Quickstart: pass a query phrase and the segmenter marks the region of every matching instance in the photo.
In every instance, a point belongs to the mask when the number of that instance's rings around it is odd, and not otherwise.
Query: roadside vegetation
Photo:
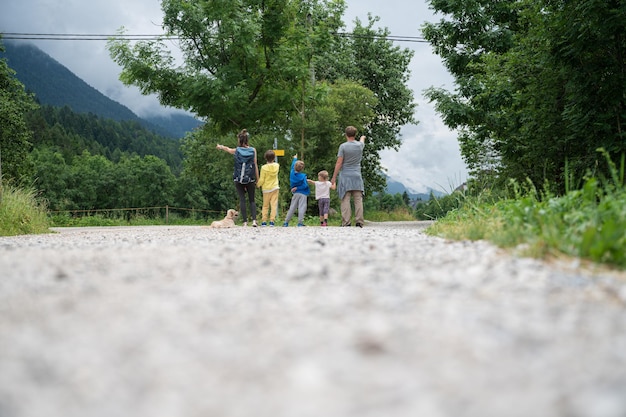
[[[488,240],[501,247],[518,250],[522,254],[542,258],[565,255],[576,257],[624,269],[626,268],[626,188],[624,184],[624,157],[619,170],[612,162],[608,162],[610,177],[590,176],[583,179],[581,186],[560,196],[553,195],[547,186],[538,191],[530,182],[520,184],[512,180],[504,195],[494,196],[490,191],[483,191],[475,195],[458,193],[454,196],[459,206],[448,213],[427,230],[429,234],[453,239]]]
[[[225,212],[217,210],[194,210],[169,207],[166,212],[166,207],[153,207],[144,209],[83,210],[54,212],[49,212],[50,226],[57,227],[121,226],[162,225],[206,225],[223,218]],[[366,197],[364,201],[365,218],[370,221],[380,222],[389,221],[412,221],[416,219],[407,194],[396,194],[378,193]],[[310,198],[304,223],[308,226],[315,226],[319,225],[317,202],[314,198]],[[341,222],[339,210],[340,203],[337,196],[333,193],[331,214],[328,225],[333,226],[339,226]],[[288,208],[288,204],[284,204],[279,207],[279,216],[277,224],[282,224]],[[257,219],[260,224],[261,218],[262,196],[257,193]],[[235,200],[232,207],[236,208]]]
[[[36,192],[32,189],[17,188],[10,185],[0,186],[0,236],[9,236],[25,234],[47,233],[49,226],[49,221],[46,206],[41,201],[36,198]]]
[[[452,195],[438,207],[452,210],[445,216],[432,204],[427,214],[440,219],[429,233],[462,239],[484,239],[537,256],[565,254],[624,268],[626,264],[623,156],[626,152],[623,127],[626,123],[624,56],[626,52],[624,8],[615,2],[599,0],[463,1],[430,1],[433,10],[441,15],[440,21],[424,24],[422,32],[454,79],[454,89],[432,88],[425,92],[447,127],[458,132],[459,147],[470,174],[469,189],[463,194]],[[622,161],[619,170],[607,161]]]

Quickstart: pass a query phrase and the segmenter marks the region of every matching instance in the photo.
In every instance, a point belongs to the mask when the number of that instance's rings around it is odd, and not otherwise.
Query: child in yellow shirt
[[[275,160],[275,152],[272,150],[267,150],[264,155],[267,163],[262,166],[260,170],[260,177],[256,186],[262,188],[263,199],[262,212],[262,221],[261,226],[267,226],[268,214],[269,211],[269,226],[274,226],[277,213],[279,192],[279,183],[278,179],[279,165]]]

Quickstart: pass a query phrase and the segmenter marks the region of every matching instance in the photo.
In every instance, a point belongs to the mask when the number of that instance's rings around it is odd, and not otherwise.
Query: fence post
[[[169,224],[169,205],[166,205],[166,216],[165,220],[166,224]]]

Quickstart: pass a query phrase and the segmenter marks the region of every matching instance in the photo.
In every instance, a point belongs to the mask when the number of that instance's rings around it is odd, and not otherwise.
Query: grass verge
[[[0,236],[11,236],[25,234],[30,234],[47,233],[49,230],[49,222],[45,205],[36,198],[36,192],[32,189],[19,188],[5,184],[0,190]]]
[[[451,212],[428,229],[426,233],[452,239],[488,240],[503,248],[519,248],[524,255],[539,257],[564,254],[626,270],[626,189],[622,186],[624,178],[609,182],[602,182],[595,178],[587,178],[580,190],[571,191],[560,197],[539,193],[531,187],[523,193],[516,190],[514,198],[503,199],[495,202],[483,202],[480,197],[467,198],[462,207]]]

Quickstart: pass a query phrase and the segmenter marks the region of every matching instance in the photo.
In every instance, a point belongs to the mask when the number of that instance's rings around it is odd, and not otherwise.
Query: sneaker
[[[247,227],[247,222],[245,222],[241,225],[244,227]]]
[[[266,222],[262,222],[261,225],[263,227],[267,226],[267,223]]]
[[[302,223],[299,223],[298,222],[297,227],[303,227],[306,226]]]
[[[272,221],[270,221],[269,224],[270,227],[274,227],[275,225],[276,224]]]
[[[362,228],[364,226],[362,224],[357,222],[356,225],[356,227]]]
[[[321,223],[321,227],[327,227],[327,223]]]
[[[288,221],[287,223],[286,221],[284,224],[283,222],[283,227],[288,227],[289,225]]]
[[[346,223],[348,224],[342,224],[341,227],[351,227],[351,223]]]
[[[252,223],[252,227],[256,227],[258,226],[256,220],[253,220]]]

